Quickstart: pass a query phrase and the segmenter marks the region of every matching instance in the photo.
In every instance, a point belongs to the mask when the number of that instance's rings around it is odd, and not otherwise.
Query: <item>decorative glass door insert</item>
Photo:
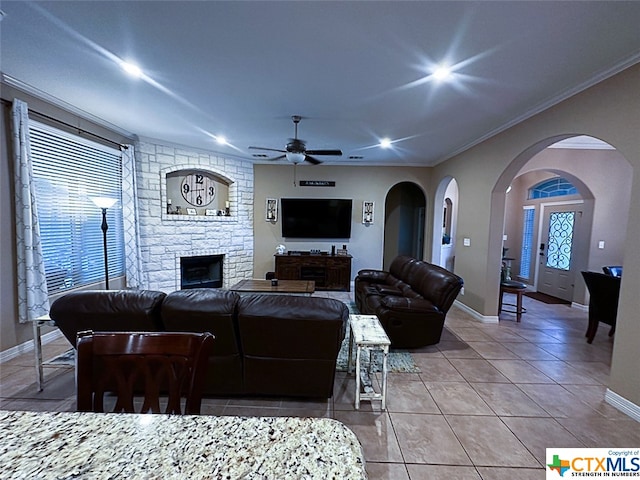
[[[551,212],[549,220],[548,247],[546,267],[562,270],[570,270],[573,239],[573,235],[575,216],[575,212]]]

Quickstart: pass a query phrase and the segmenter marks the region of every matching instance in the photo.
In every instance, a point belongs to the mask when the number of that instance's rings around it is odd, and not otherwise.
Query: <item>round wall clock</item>
[[[205,206],[209,204],[214,200],[216,192],[214,179],[205,173],[200,173],[196,172],[185,176],[181,185],[181,192],[184,199],[190,204],[196,206]]]

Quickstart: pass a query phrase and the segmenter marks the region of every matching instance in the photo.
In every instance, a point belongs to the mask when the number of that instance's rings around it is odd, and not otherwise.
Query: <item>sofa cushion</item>
[[[85,330],[102,331],[154,331],[163,330],[160,314],[161,305],[166,294],[158,291],[142,290],[83,290],[69,293],[55,300],[52,304],[50,310],[50,317],[75,348],[77,332]]]
[[[214,336],[214,346],[205,380],[204,394],[218,394],[241,393],[244,388],[242,365],[242,356],[235,317],[239,295],[235,292],[214,288],[201,288],[175,291],[167,295],[162,304],[161,313],[162,320],[167,331],[180,332],[211,332]]]
[[[278,295],[256,295],[243,296],[239,301],[237,318],[244,357],[244,376],[246,385],[255,392],[284,395],[332,397],[337,357],[345,332],[349,312],[345,304],[334,299]]]
[[[391,310],[397,311],[414,312],[418,315],[425,312],[441,312],[430,300],[419,298],[412,298],[392,296],[382,297],[380,303],[381,305]]]

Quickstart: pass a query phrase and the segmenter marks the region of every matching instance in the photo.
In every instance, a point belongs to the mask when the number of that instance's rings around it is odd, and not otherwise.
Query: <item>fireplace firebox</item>
[[[180,257],[180,270],[181,276],[180,281],[181,289],[206,288],[220,288],[223,284],[223,255],[208,255],[204,256]]]

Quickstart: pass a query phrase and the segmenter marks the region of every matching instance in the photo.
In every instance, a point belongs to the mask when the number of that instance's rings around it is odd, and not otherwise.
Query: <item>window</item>
[[[91,197],[109,197],[117,199],[117,203],[107,210],[107,237],[109,277],[124,276],[124,247],[121,202],[122,171],[121,164],[121,153],[117,150],[77,137],[41,124],[30,121],[30,138],[38,213],[49,294],[101,281],[104,277],[104,259],[102,223],[102,211],[92,202]]]
[[[520,271],[519,276],[524,279],[530,279],[530,268],[532,257],[533,236],[535,209],[531,207],[524,207],[523,220],[522,241],[520,259]]]
[[[554,197],[560,196],[573,195],[578,193],[577,189],[567,179],[560,177],[555,177],[544,181],[530,188],[528,196],[529,199],[536,199]]]

